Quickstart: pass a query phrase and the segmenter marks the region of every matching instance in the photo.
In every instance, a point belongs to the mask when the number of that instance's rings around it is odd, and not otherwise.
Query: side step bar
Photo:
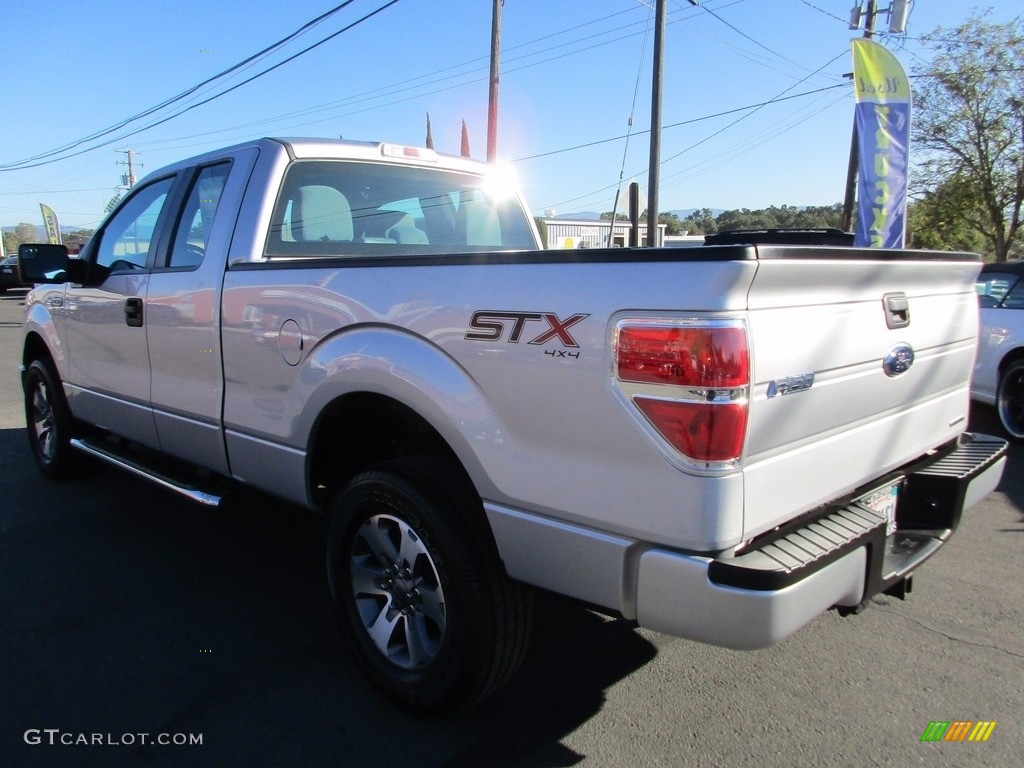
[[[222,497],[201,488],[191,479],[181,479],[170,476],[166,470],[161,471],[145,466],[134,456],[112,444],[98,444],[85,438],[74,438],[70,440],[71,447],[157,484],[186,497],[194,502],[211,507],[219,507]]]

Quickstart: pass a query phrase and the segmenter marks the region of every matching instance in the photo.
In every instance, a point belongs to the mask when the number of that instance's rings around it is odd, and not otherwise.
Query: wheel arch
[[[350,478],[373,466],[387,461],[414,456],[432,456],[450,460],[458,466],[471,486],[472,480],[453,448],[429,421],[409,406],[389,396],[370,391],[357,391],[345,394],[331,401],[321,412],[310,437],[308,454],[309,480],[312,495],[317,506],[322,506],[332,493],[347,483]]]
[[[1018,360],[1024,359],[1024,346],[1018,346],[1005,354],[1000,361],[998,368],[998,372],[1001,377],[1004,372],[1010,365]]]
[[[64,356],[64,349],[53,316],[41,301],[32,299],[39,290],[31,292],[26,300],[27,308],[24,325],[25,329],[22,352],[22,365],[27,369],[33,360],[45,357],[52,361],[57,373],[62,381],[67,378],[67,363]]]
[[[331,402],[317,422],[307,455],[310,495],[317,509],[326,509],[331,499],[346,486],[351,479],[371,468],[388,465],[395,466],[406,459],[412,464],[426,460],[446,465],[477,503],[466,507],[472,519],[466,521],[469,533],[492,554],[503,577],[507,573],[494,532],[483,506],[481,491],[458,454],[441,433],[426,418],[398,400],[378,393],[362,391],[344,395]],[[337,436],[360,435],[359,439],[333,439]]]
[[[52,358],[51,352],[48,346],[39,333],[35,331],[31,331],[26,336],[24,340],[22,356],[22,363],[26,368],[35,360],[46,357]]]

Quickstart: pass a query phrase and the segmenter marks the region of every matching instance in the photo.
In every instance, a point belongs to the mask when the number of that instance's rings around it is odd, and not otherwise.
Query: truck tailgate
[[[760,248],[758,269],[748,300],[752,374],[751,398],[744,466],[745,536],[752,536],[848,492],[956,437],[966,426],[969,404],[969,383],[977,331],[977,302],[973,286],[980,263],[970,256],[908,252],[871,257],[867,252],[848,251],[840,258],[809,249],[804,259],[774,248]]]

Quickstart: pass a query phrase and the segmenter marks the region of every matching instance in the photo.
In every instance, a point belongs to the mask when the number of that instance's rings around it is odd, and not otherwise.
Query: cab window
[[[155,182],[137,190],[107,224],[102,234],[96,258],[96,264],[110,271],[127,271],[146,268],[151,247],[155,244],[154,234],[174,179],[169,177]]]
[[[173,268],[196,268],[202,263],[210,236],[214,220],[226,182],[230,164],[225,162],[203,168],[193,182],[185,198],[184,207],[175,232],[168,265]]]
[[[348,161],[296,161],[288,170],[272,218],[265,254],[269,257],[430,255],[531,248],[534,244],[530,222],[510,188],[503,187],[489,177],[455,171],[409,165]]]

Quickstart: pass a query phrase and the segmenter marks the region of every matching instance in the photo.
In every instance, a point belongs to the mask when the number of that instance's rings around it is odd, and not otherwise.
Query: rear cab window
[[[288,168],[272,217],[265,253],[268,258],[324,256],[429,255],[466,252],[532,249],[535,245],[529,219],[514,193],[504,194],[488,177],[444,169],[349,160],[299,160]]]

